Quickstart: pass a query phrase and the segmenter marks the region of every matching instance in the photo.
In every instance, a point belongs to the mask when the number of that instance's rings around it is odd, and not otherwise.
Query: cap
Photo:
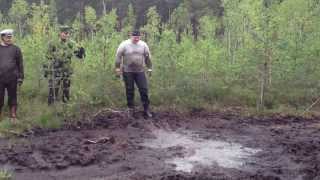
[[[3,35],[9,36],[13,36],[13,34],[14,30],[12,29],[5,29],[0,32],[1,36],[5,36]]]
[[[131,32],[131,35],[134,36],[141,36],[141,34],[139,30],[135,30]]]
[[[69,26],[63,25],[65,26],[60,26],[59,28],[61,33],[62,32],[69,32],[73,29]]]

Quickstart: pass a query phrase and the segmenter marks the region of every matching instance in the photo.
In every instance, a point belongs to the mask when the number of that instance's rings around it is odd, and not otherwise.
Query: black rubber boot
[[[131,118],[135,118],[136,114],[136,111],[134,107],[130,107],[129,109],[128,107],[128,117]]]
[[[148,119],[146,118],[152,118],[153,116],[152,112],[150,110],[149,105],[144,105],[144,114],[143,112],[144,118]]]

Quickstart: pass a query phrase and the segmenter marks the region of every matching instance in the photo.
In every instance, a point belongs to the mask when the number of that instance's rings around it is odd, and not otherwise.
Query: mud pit
[[[259,118],[255,117],[245,118],[231,112],[211,112],[195,111],[189,113],[181,114],[169,112],[158,112],[153,120],[146,120],[142,118],[134,119],[128,119],[125,115],[115,112],[104,112],[95,117],[92,121],[66,127],[60,130],[48,131],[39,130],[25,138],[5,139],[0,139],[0,159],[1,169],[6,169],[13,172],[15,179],[28,180],[58,179],[85,180],[143,180],[147,179],[158,180],[220,180],[224,179],[239,180],[249,179],[256,180],[320,180],[320,121],[317,117],[306,119],[288,116],[278,116]]]

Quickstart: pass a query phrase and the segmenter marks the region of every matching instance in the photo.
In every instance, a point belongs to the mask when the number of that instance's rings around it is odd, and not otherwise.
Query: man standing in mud
[[[73,56],[75,56],[81,59],[85,57],[85,52],[83,47],[77,47],[76,43],[69,39],[70,35],[71,28],[67,26],[61,26],[60,29],[59,39],[51,41],[49,44],[47,54],[47,62],[43,65],[44,71],[44,75],[48,80],[49,91],[48,100],[48,105],[52,104],[59,99],[59,89],[62,88],[62,100],[65,104],[70,98],[71,75],[73,74],[73,70],[71,64],[71,60]]]
[[[1,37],[0,52],[0,121],[1,119],[1,115],[2,109],[4,102],[5,91],[7,91],[8,99],[8,105],[10,109],[10,118],[14,123],[16,119],[17,101],[17,90],[18,86],[21,86],[24,78],[23,57],[20,48],[13,43],[13,29],[7,29],[0,32]]]
[[[145,65],[147,68],[147,72],[151,77],[152,67],[151,58],[151,54],[148,45],[144,41],[140,40],[141,35],[139,31],[133,31],[131,34],[131,39],[126,40],[122,42],[119,46],[117,50],[116,57],[116,62],[115,64],[117,77],[122,75],[125,84],[127,101],[127,107],[128,105],[130,115],[134,115],[135,110],[134,107],[134,99],[135,83],[139,90],[142,103],[143,103],[144,113],[145,118],[152,118],[152,113],[150,112],[149,105],[150,103],[148,95],[148,88],[147,79],[145,73]]]

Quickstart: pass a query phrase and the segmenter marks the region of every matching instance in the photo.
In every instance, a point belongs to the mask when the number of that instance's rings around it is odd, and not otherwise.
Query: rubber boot
[[[17,107],[18,106],[12,106],[10,109],[10,117],[12,122],[15,123],[16,123],[17,117],[16,113]]]
[[[136,114],[136,112],[134,111],[136,111],[134,107],[129,107],[128,110],[128,117],[130,118],[134,118]]]
[[[149,108],[149,105],[144,105],[144,114],[143,112],[144,118],[152,118],[153,116],[153,115]]]

